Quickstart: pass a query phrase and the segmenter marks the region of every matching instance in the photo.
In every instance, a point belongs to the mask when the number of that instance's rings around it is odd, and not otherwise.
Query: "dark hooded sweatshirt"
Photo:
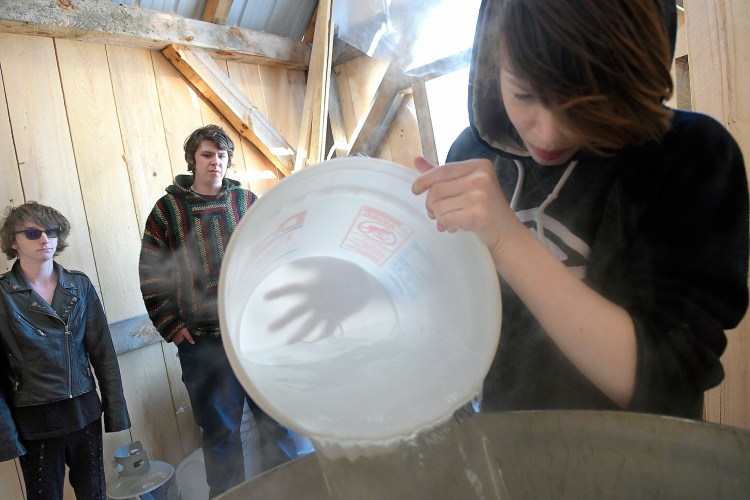
[[[725,375],[719,358],[727,345],[724,330],[736,326],[747,309],[748,215],[748,190],[743,160],[737,144],[723,126],[706,115],[674,110],[671,129],[660,142],[628,147],[603,160],[580,152],[569,164],[540,167],[512,137],[510,123],[500,97],[495,34],[484,27],[498,23],[492,16],[502,0],[484,0],[480,12],[472,63],[469,101],[470,127],[459,136],[448,154],[447,162],[484,157],[493,161],[503,192],[520,218],[574,274],[603,296],[626,309],[634,322],[637,340],[637,368],[635,389],[629,410],[695,418],[702,417],[703,392],[719,384]],[[536,409],[619,409],[566,358],[515,293],[501,279],[503,319],[498,351],[484,385],[483,406],[484,411]],[[676,15],[673,2],[663,2],[666,23],[674,44]]]

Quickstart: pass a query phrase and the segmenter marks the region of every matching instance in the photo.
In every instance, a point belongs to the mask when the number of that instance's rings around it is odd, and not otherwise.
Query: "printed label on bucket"
[[[276,229],[265,236],[261,242],[255,246],[250,254],[254,258],[258,258],[263,254],[270,250],[270,254],[278,257],[279,246],[288,244],[293,240],[295,232],[304,226],[307,210],[303,210],[293,215],[282,221]]]
[[[398,219],[387,213],[369,206],[362,206],[353,223],[346,234],[341,244],[341,248],[347,249],[360,254],[381,266],[408,240],[413,233],[412,229]]]

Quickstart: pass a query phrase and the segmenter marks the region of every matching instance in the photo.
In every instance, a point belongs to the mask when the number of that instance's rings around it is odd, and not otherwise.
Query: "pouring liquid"
[[[447,423],[403,441],[396,447],[385,453],[364,453],[353,461],[334,452],[329,454],[325,444],[316,444],[317,457],[330,498],[340,500],[356,498],[360,500],[442,498],[493,500],[507,500],[511,498],[503,482],[502,474],[493,455],[488,438],[476,423],[473,414],[460,409]]]

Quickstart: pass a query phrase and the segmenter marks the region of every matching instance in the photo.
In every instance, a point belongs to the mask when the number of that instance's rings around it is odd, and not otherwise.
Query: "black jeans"
[[[28,452],[19,458],[23,473],[27,496],[27,500],[63,500],[66,463],[70,469],[69,479],[78,500],[105,500],[106,489],[103,462],[101,418],[78,431],[55,438],[22,441]]]

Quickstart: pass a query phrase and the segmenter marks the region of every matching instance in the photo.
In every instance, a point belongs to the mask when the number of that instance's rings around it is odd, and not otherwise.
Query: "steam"
[[[410,76],[422,77],[434,70],[433,65],[437,62],[461,57],[471,49],[480,0],[465,0],[461,2],[446,0],[352,0],[334,3],[334,20],[339,38],[374,58],[390,60]]]

